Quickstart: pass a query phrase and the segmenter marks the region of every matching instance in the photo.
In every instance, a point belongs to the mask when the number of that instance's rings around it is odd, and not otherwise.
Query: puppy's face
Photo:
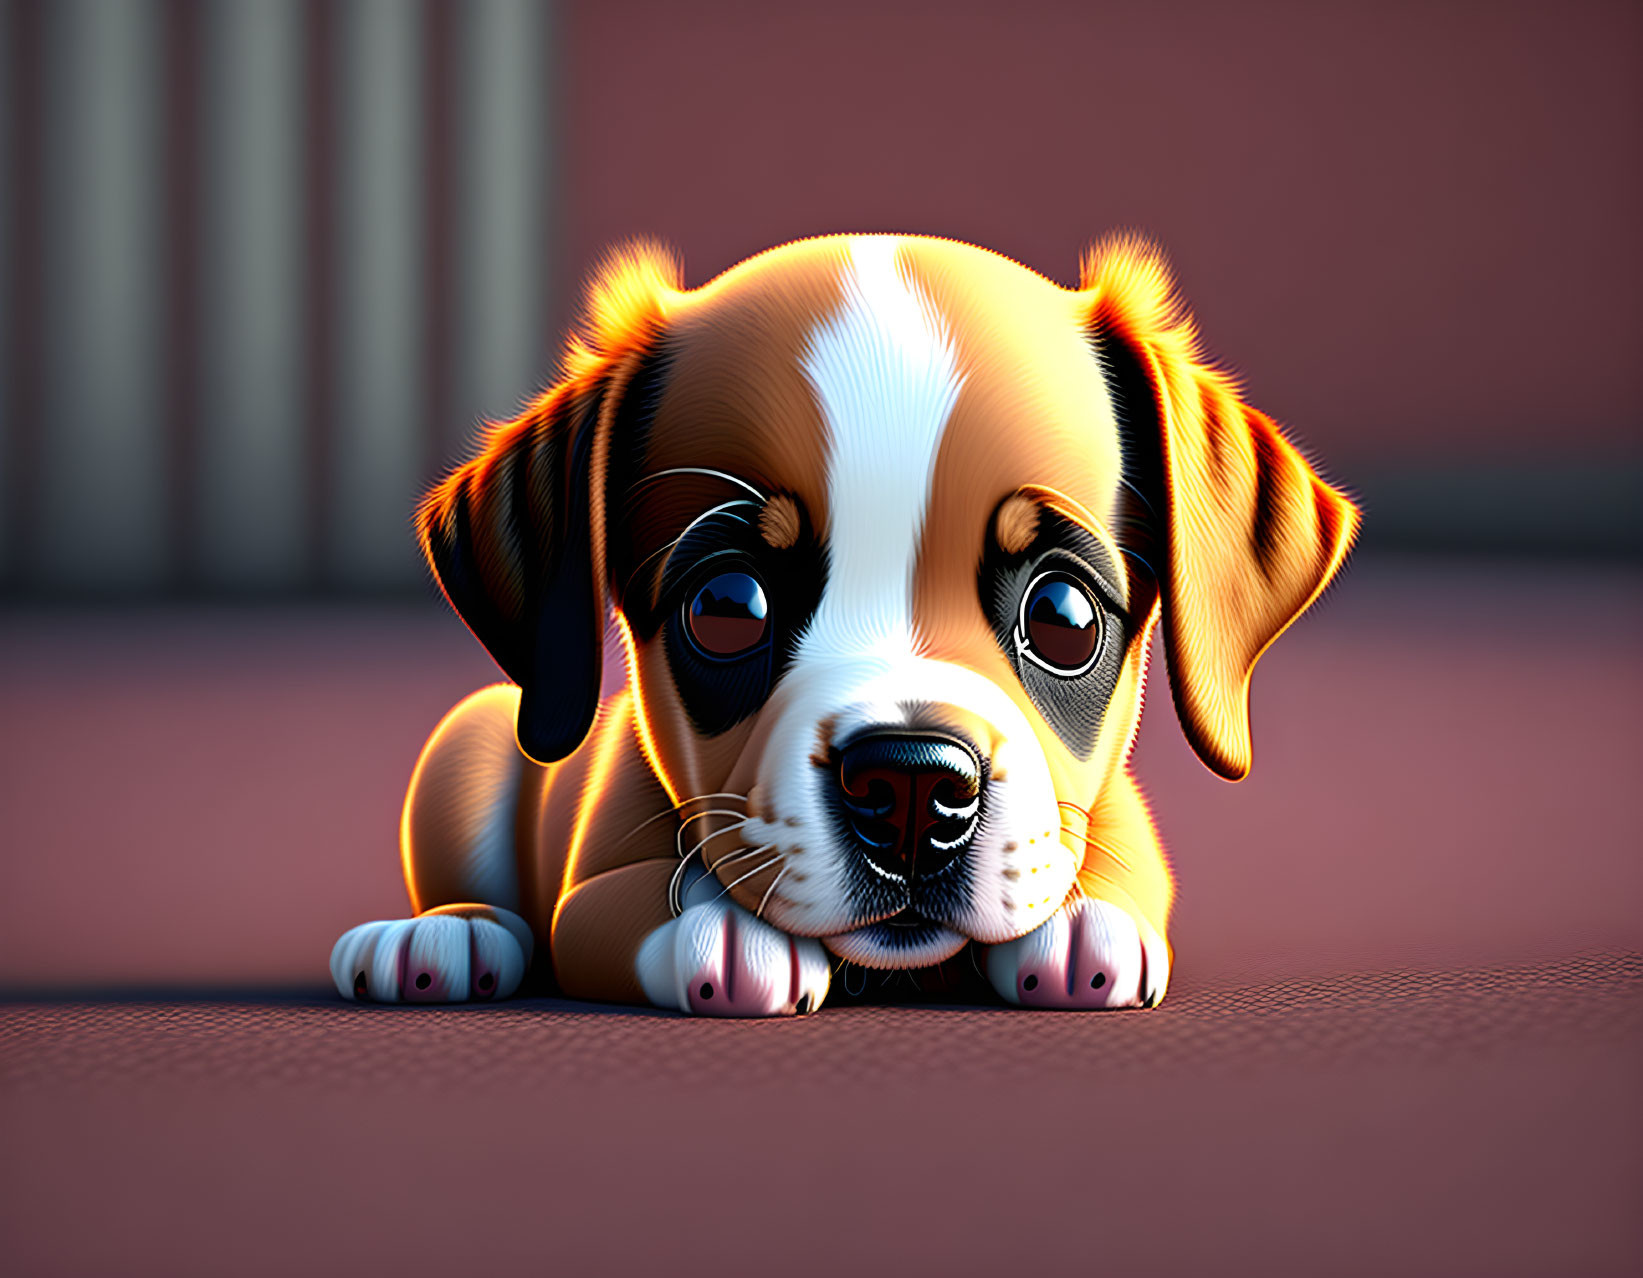
[[[701,822],[690,838],[736,899],[789,933],[821,937],[841,956],[875,968],[927,965],[975,940],[997,943],[1036,928],[1066,897],[1085,848],[1075,806],[1087,808],[1122,756],[1135,720],[1155,589],[1115,537],[1122,490],[1119,439],[1102,370],[1071,294],[1003,258],[954,243],[866,237],[813,241],[758,258],[674,308],[662,341],[635,370],[615,423],[607,485],[610,561],[656,763],[676,796],[745,795],[745,823]]]
[[[688,822],[689,846],[741,905],[864,966],[911,967],[937,962],[972,940],[996,944],[1037,928],[1068,896],[1105,783],[1123,764],[1137,719],[1151,627],[1162,618],[1174,697],[1189,739],[1210,767],[1234,780],[1248,768],[1247,684],[1256,657],[1337,571],[1355,530],[1355,513],[1198,352],[1157,254],[1121,240],[1087,258],[1081,289],[1066,290],[1002,257],[952,241],[871,235],[802,241],[751,259],[698,290],[681,290],[654,255],[617,263],[594,292],[588,340],[571,348],[567,375],[425,501],[418,520],[426,551],[452,603],[522,689],[519,741],[536,759],[562,758],[585,737],[598,700],[598,640],[608,613],[626,646],[641,748]]]

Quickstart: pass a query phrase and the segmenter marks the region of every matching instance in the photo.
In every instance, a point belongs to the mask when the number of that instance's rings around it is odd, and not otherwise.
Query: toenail
[[[1090,983],[1091,989],[1099,989],[1105,984],[1106,980],[1105,974],[1101,972],[1097,972],[1092,978]]]
[[[480,976],[478,982],[478,988],[482,991],[488,992],[494,984],[494,977],[488,972]]]
[[[1023,982],[1023,988],[1028,991],[1034,990],[1038,983],[1036,975],[1028,975]]]
[[[368,990],[368,983],[365,971],[360,971],[356,976],[353,987],[356,999],[366,997]]]
[[[795,1013],[801,1016],[809,1013],[811,1006],[811,997],[807,992],[798,1002]]]
[[[418,974],[415,980],[415,985],[418,990],[425,990],[431,985],[431,977],[428,973],[425,972]]]
[[[700,988],[699,993],[701,998],[706,999],[710,999],[713,994],[713,986],[709,983],[704,983]]]

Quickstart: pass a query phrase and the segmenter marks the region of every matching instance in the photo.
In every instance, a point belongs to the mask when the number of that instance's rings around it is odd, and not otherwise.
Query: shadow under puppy
[[[836,958],[877,969],[924,969],[975,945],[976,966],[1010,1004],[1067,1009],[1155,1005],[1169,983],[1172,877],[1127,762],[1139,716],[1151,631],[1162,624],[1172,692],[1185,734],[1209,768],[1235,781],[1251,762],[1246,695],[1254,661],[1337,573],[1355,533],[1358,514],[1203,357],[1157,251],[1125,238],[1096,247],[1070,291],[1003,257],[959,242],[908,236],[838,236],[795,242],[758,255],[691,291],[663,252],[639,246],[615,257],[592,286],[585,330],[568,345],[563,376],[426,497],[416,527],[446,597],[513,682],[475,692],[438,724],[415,769],[401,822],[402,859],[415,918],[363,924],[336,942],[331,972],[345,998],[391,1002],[503,998],[536,957],[565,994],[715,1015],[781,1015],[819,1008]],[[622,647],[626,685],[600,693],[606,640]]]

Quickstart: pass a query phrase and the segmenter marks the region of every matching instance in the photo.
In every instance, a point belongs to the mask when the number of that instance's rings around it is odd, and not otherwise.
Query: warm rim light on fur
[[[1244,777],[1251,764],[1247,690],[1259,655],[1323,592],[1342,564],[1357,534],[1361,516],[1348,499],[1316,475],[1272,419],[1244,403],[1233,376],[1208,362],[1161,250],[1136,235],[1115,235],[1096,243],[1081,259],[1081,286],[1089,299],[1087,326],[1102,342],[1125,347],[1139,360],[1156,396],[1166,502],[1169,564],[1163,568],[1165,639],[1171,670],[1171,687],[1188,737],[1208,766],[1230,781]],[[1247,525],[1246,509],[1252,500],[1271,524],[1286,529],[1273,546],[1263,545],[1262,529]],[[1322,547],[1322,561],[1304,559],[1309,544]],[[1138,440],[1141,423],[1129,423]],[[1223,571],[1206,571],[1211,560]]]
[[[1115,320],[1117,328],[1133,340],[1143,341],[1177,366],[1192,366],[1193,375],[1215,383],[1228,394],[1237,395],[1241,387],[1225,372],[1206,365],[1196,326],[1178,290],[1164,252],[1145,238],[1134,234],[1113,234],[1093,243],[1080,258],[1080,291],[1093,294],[1094,303]]]
[[[623,358],[652,345],[666,316],[669,298],[682,292],[682,269],[676,254],[661,244],[641,240],[616,248],[599,264],[587,288],[581,320],[567,339],[560,361],[561,377],[533,398],[516,417],[488,425],[477,455],[447,476],[422,499],[415,514],[416,536],[426,555],[430,533],[436,529],[447,536],[458,499],[465,487],[477,492],[486,484],[498,461],[522,436],[551,419],[562,406],[590,394]]]

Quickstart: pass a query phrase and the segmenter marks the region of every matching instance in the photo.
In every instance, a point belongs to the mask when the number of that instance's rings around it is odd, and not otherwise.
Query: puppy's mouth
[[[925,917],[910,906],[891,916],[839,935],[822,938],[824,945],[836,955],[862,967],[885,970],[909,969],[934,965],[956,954],[970,938]]]

